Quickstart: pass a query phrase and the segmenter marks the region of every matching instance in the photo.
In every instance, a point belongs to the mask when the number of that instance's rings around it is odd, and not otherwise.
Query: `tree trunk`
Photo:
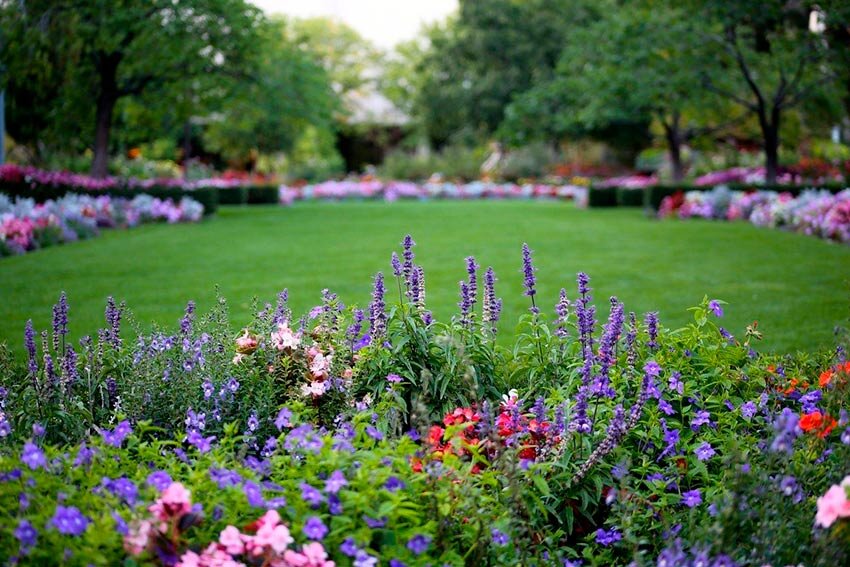
[[[667,142],[669,155],[671,166],[672,180],[676,183],[682,182],[684,175],[684,168],[681,157],[681,150],[682,138],[679,126],[679,115],[675,113],[671,124],[664,122],[665,137]]]
[[[763,137],[763,144],[765,155],[765,184],[776,184],[779,166],[779,143],[780,109],[775,105],[771,112],[771,117],[769,120],[766,115],[762,118],[765,113],[760,113],[760,121]]]
[[[117,84],[117,68],[121,57],[113,55],[99,58],[96,65],[100,81],[100,91],[97,98],[96,111],[94,152],[91,173],[94,178],[104,178],[108,175],[109,141],[113,112],[119,96]]]
[[[184,123],[183,142],[183,168],[184,179],[188,180],[189,176],[189,171],[191,152],[191,124],[189,119],[187,118]]]

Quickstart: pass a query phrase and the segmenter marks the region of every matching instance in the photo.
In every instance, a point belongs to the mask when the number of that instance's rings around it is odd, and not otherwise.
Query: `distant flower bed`
[[[850,243],[850,188],[834,195],[827,191],[807,190],[795,197],[788,193],[779,193],[772,191],[760,191],[748,192],[732,191],[722,185],[710,191],[693,191],[665,197],[659,210],[659,217],[697,218],[731,220],[746,220],[758,226],[781,228],[844,243]]]
[[[238,179],[215,178],[189,181],[177,178],[138,179],[134,178],[125,179],[114,177],[108,177],[101,179],[65,171],[48,171],[30,166],[22,166],[14,164],[0,165],[0,183],[27,184],[33,186],[67,187],[92,191],[102,191],[121,188],[132,189],[146,189],[154,187],[161,187],[188,190],[201,187],[215,187],[224,188],[244,185],[246,183]]]
[[[171,223],[199,221],[203,214],[203,207],[199,202],[184,197],[178,202],[168,199],[164,200],[141,194],[132,199],[116,198],[105,195],[97,197],[69,194],[59,199],[37,204],[31,199],[18,198],[13,201],[0,193],[0,256],[15,255],[41,248],[95,236],[101,228],[132,227],[143,223],[164,221]]]
[[[355,180],[331,181],[301,187],[282,185],[279,190],[280,202],[287,205],[298,200],[382,199],[388,201],[403,199],[524,199],[542,198],[574,200],[581,204],[586,202],[587,188],[575,185],[529,184],[520,185],[508,183],[503,184],[479,181],[462,184],[447,182],[437,182],[417,183],[401,181]]]

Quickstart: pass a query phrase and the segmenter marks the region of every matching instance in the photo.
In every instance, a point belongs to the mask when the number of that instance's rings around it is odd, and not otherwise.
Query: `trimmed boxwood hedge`
[[[616,198],[617,206],[626,207],[640,207],[644,206],[644,197],[645,191],[641,189],[618,187],[616,190]]]
[[[588,206],[592,208],[613,207],[617,207],[617,193],[616,188],[601,188],[591,186],[588,191]]]
[[[224,205],[244,205],[248,204],[248,187],[244,186],[237,186],[239,187],[221,188],[218,190],[219,200],[219,204]]]
[[[256,185],[247,187],[247,204],[277,204],[279,199],[279,191],[277,186],[269,185]]]

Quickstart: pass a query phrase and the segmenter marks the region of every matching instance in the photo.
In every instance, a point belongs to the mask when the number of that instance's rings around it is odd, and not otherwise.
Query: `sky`
[[[442,20],[457,9],[457,0],[250,0],[268,13],[279,13],[299,17],[329,16],[339,19],[382,48],[390,48],[399,42],[414,38],[423,24]]]

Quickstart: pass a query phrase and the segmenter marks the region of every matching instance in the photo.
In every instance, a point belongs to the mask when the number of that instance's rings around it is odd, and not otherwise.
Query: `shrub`
[[[642,207],[644,204],[646,189],[633,189],[618,187],[616,190],[616,205],[624,207]]]
[[[588,206],[592,208],[611,207],[617,206],[617,188],[602,188],[591,186],[588,191]]]

